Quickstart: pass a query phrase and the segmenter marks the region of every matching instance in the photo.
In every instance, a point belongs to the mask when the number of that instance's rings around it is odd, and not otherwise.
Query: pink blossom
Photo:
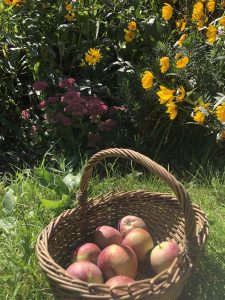
[[[78,102],[76,102],[67,106],[64,110],[66,112],[70,112],[72,115],[77,116],[86,116],[88,114],[88,110],[86,105],[86,101],[82,99]]]
[[[32,86],[35,91],[41,91],[45,90],[48,86],[48,83],[45,81],[36,81]]]
[[[101,101],[96,97],[86,97],[87,101],[88,112],[89,114],[94,116],[99,115],[101,115],[107,112],[108,111],[108,107],[105,103]]]
[[[96,147],[99,142],[101,141],[102,137],[93,133],[89,133],[88,138],[88,147]]]
[[[66,103],[68,104],[72,102],[78,101],[83,98],[81,97],[80,92],[73,91],[69,91],[65,93],[61,98],[61,102]]]
[[[98,125],[99,130],[104,131],[110,131],[116,126],[116,122],[111,119],[108,119],[103,122],[100,122]]]
[[[42,100],[38,105],[37,107],[42,110],[43,109],[47,106],[47,102],[44,100]]]
[[[21,113],[21,118],[25,120],[28,120],[30,116],[29,109],[24,109],[26,110],[22,110]]]
[[[76,82],[74,78],[65,78],[59,81],[59,87],[62,88],[66,88],[70,90],[74,87],[75,82]]]

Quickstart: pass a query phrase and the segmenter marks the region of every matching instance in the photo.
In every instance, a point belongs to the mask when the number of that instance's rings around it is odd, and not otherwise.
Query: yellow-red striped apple
[[[150,263],[154,272],[157,274],[170,267],[170,266],[174,260],[179,254],[180,252],[180,248],[177,243],[176,243],[172,241],[166,241],[161,243],[154,247],[150,255]]]
[[[148,252],[154,247],[153,242],[153,240],[149,232],[144,229],[140,228],[136,228],[132,230],[125,236],[125,237],[122,243],[123,245],[127,245],[132,248],[135,253],[139,262],[144,261],[147,257]]]
[[[104,225],[97,228],[94,233],[94,243],[95,243],[102,249],[112,244],[115,244],[120,245],[122,242],[122,236],[120,232],[114,228],[110,226],[109,226]]]
[[[73,255],[73,260],[74,262],[79,261],[89,261],[95,264],[97,264],[97,259],[101,251],[99,247],[96,244],[92,243],[86,243],[78,247],[75,251]]]
[[[72,264],[66,269],[67,274],[68,273],[75,278],[90,283],[104,283],[102,273],[98,266],[89,261],[80,261]]]
[[[138,265],[136,256],[133,250],[129,247],[125,245],[119,245],[113,244],[103,249],[100,254],[98,258],[97,263],[98,266],[101,270],[103,274],[104,279],[107,280],[111,278],[112,277],[119,275],[127,276],[133,278],[135,278],[137,271]]]
[[[132,229],[137,228],[142,228],[146,230],[148,230],[147,226],[144,221],[140,218],[136,216],[131,215],[127,215],[120,220],[118,224],[118,229],[124,238]]]

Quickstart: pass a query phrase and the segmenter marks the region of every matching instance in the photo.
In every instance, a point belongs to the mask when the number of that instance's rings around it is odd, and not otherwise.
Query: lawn
[[[15,175],[6,175],[2,180],[0,187],[1,210],[0,213],[0,278],[1,282],[0,299],[43,300],[53,299],[44,275],[38,265],[35,255],[35,246],[38,233],[50,222],[52,218],[58,215],[65,209],[72,207],[77,204],[73,202],[77,189],[77,185],[70,190],[69,199],[64,206],[56,209],[47,209],[43,204],[43,199],[56,199],[57,195],[54,189],[41,185],[34,175],[33,170],[26,169],[23,171],[17,171]],[[202,253],[201,260],[184,290],[182,295],[179,300],[223,300],[225,293],[225,244],[224,240],[225,232],[225,187],[223,184],[223,178],[215,173],[210,179],[196,175],[191,177],[187,180],[182,182],[188,191],[193,201],[201,206],[208,216],[210,229],[208,241],[204,253]],[[151,191],[159,191],[171,193],[170,189],[162,182],[154,177],[141,174],[133,171],[124,177],[118,175],[111,177],[112,173],[112,169],[104,180],[92,179],[90,186],[90,196],[100,194],[112,189],[124,190],[143,189]],[[59,172],[61,178],[67,174],[65,170]]]

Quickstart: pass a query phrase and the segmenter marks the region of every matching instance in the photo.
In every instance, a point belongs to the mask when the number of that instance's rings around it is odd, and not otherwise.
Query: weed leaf
[[[67,202],[69,197],[68,195],[63,194],[61,200],[54,200],[56,201],[52,200],[44,199],[40,199],[41,202],[46,209],[51,209],[60,208],[66,205]]]
[[[69,194],[69,190],[67,186],[60,177],[53,174],[52,174],[45,169],[43,168],[35,168],[34,170],[34,174],[41,185],[42,185],[54,190],[61,196],[64,194],[68,195]]]
[[[3,198],[3,209],[5,212],[6,213],[11,213],[14,209],[15,203],[16,205],[17,198],[14,193],[14,191],[10,188],[5,194]]]

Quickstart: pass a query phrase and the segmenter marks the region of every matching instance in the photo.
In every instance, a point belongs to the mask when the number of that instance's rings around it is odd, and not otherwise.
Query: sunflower
[[[85,54],[85,61],[90,65],[94,65],[99,62],[100,62],[101,58],[102,60],[102,55],[99,49],[94,48],[90,48]]]

